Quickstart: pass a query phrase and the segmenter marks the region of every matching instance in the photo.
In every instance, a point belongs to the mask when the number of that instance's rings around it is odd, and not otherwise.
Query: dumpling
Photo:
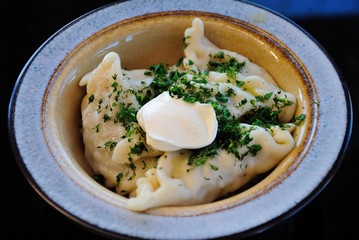
[[[220,49],[207,39],[204,34],[204,26],[202,21],[198,18],[194,18],[192,22],[192,27],[186,29],[184,35],[185,43],[184,54],[186,58],[192,61],[197,68],[201,71],[205,70],[207,68],[207,64],[211,61],[220,59],[224,61],[228,61],[232,57],[241,63],[245,62],[241,72],[245,76],[250,76],[255,75],[263,78],[267,81],[274,83],[273,78],[263,68],[252,62],[246,57],[238,53],[224,49]],[[221,53],[219,57],[218,53]]]
[[[136,211],[140,211],[155,207],[166,206],[192,205],[211,202],[219,197],[236,190],[240,187],[244,185],[256,175],[267,172],[280,162],[294,146],[294,141],[289,131],[278,127],[274,127],[269,130],[259,127],[242,124],[241,128],[249,132],[249,136],[253,139],[247,146],[243,146],[238,150],[240,154],[245,155],[240,160],[225,150],[220,149],[214,157],[207,160],[206,163],[198,166],[189,165],[190,152],[187,150],[172,152],[166,152],[159,158],[157,167],[147,171],[145,177],[141,178],[137,181],[137,188],[135,192],[128,201],[128,208]],[[251,146],[262,146],[260,151],[251,150]]]
[[[157,163],[156,157],[162,154],[162,152],[155,150],[146,144],[137,123],[133,121],[126,123],[126,118],[130,118],[130,114],[136,112],[139,107],[138,102],[133,94],[129,94],[127,91],[133,89],[133,86],[136,81],[131,78],[131,84],[121,68],[121,63],[118,53],[110,52],[105,56],[100,64],[92,71],[84,76],[80,82],[80,86],[86,86],[87,94],[83,99],[81,107],[82,117],[82,131],[85,150],[85,155],[94,173],[104,177],[106,187],[122,189],[118,192],[122,194],[127,194],[136,188],[135,180],[144,175],[146,170],[156,165]],[[136,153],[130,153],[139,146],[146,149],[141,155],[141,159]],[[142,79],[138,80],[137,82],[143,81],[145,76],[142,73]],[[130,132],[128,128],[132,129]]]

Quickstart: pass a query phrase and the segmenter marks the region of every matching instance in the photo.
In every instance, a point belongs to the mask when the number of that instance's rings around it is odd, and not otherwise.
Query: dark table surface
[[[1,215],[2,221],[0,235],[3,239],[65,239],[69,237],[73,239],[107,239],[91,231],[68,219],[43,200],[30,185],[20,170],[12,154],[7,128],[7,117],[9,101],[13,87],[22,69],[31,56],[45,40],[66,24],[85,13],[113,1],[98,0],[96,1],[72,1],[68,3],[49,1],[1,1],[0,8],[2,17],[1,34],[2,48],[1,52],[5,53],[1,66],[1,120],[3,128],[1,141],[2,155],[1,159],[2,187],[0,191],[1,197]],[[359,209],[359,150],[359,138],[357,121],[359,101],[359,42],[357,37],[359,33],[359,14],[354,14],[345,15],[301,17],[290,18],[315,38],[324,48],[337,66],[349,88],[353,105],[353,114],[354,120],[350,143],[346,154],[336,174],[320,194],[300,211],[281,223],[263,232],[248,238],[253,239],[358,239]]]

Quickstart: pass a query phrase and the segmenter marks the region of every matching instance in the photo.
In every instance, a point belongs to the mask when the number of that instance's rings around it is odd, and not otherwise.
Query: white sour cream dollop
[[[207,146],[213,142],[216,136],[218,124],[215,112],[213,108],[210,104],[194,103],[189,103],[177,98],[170,96],[168,92],[163,92],[158,96],[145,104],[137,113],[137,120],[142,129],[146,132],[146,142],[154,148],[163,151],[176,151],[182,149],[195,149]]]

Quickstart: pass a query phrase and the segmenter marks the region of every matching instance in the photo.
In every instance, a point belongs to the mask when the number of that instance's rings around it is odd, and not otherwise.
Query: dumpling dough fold
[[[212,202],[219,197],[236,190],[247,183],[255,176],[270,170],[283,159],[294,146],[294,141],[289,131],[274,126],[270,131],[260,127],[255,127],[249,134],[253,139],[249,145],[258,144],[262,146],[262,150],[258,152],[256,156],[249,154],[245,156],[242,160],[238,160],[235,156],[222,149],[218,150],[218,154],[206,162],[206,164],[198,166],[189,166],[187,161],[191,153],[187,150],[172,152],[166,152],[160,157],[157,167],[150,169],[146,172],[145,176],[137,180],[137,188],[128,201],[128,208],[135,211],[142,211],[151,208],[163,206],[169,206],[192,205]],[[239,152],[244,153],[249,150],[246,146],[239,148]],[[243,126],[250,128],[249,125],[243,124]]]

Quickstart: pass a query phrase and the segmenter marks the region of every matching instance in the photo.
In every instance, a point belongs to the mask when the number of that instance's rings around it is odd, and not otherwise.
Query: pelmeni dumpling
[[[79,84],[86,87],[86,93],[81,106],[83,139],[85,147],[85,154],[96,178],[102,177],[104,186],[128,198],[127,205],[129,210],[142,211],[155,207],[168,206],[191,205],[211,202],[242,187],[259,174],[265,173],[275,167],[296,145],[292,135],[296,125],[293,121],[297,105],[295,96],[279,88],[269,74],[262,68],[240,54],[216,47],[204,36],[204,26],[200,18],[195,18],[190,28],[186,29],[184,35],[185,41],[184,56],[178,64],[166,68],[163,64],[154,65],[146,69],[124,70],[118,53],[112,52],[108,53],[97,67],[82,78]],[[193,132],[198,122],[209,125],[203,128],[216,133],[215,138],[204,147],[184,149],[176,145],[175,139],[180,135],[184,139],[195,139],[201,146],[201,136]],[[156,131],[151,136],[159,137],[154,141],[146,137],[148,129],[155,131],[185,125],[192,126],[188,128],[181,128],[181,134],[162,134]],[[197,121],[188,117],[180,117],[196,110],[190,105],[208,107],[214,114],[209,115],[216,119],[206,120],[205,112],[197,111]],[[171,117],[177,124],[160,120],[162,126],[153,126],[156,116],[166,117],[167,113],[179,115]],[[177,109],[175,103],[179,100],[186,101],[185,107]],[[166,101],[152,102],[165,94]],[[145,114],[138,115],[143,106],[147,106]],[[146,104],[150,102],[157,108],[153,111]],[[170,143],[171,148],[162,149],[157,145],[166,146]],[[171,106],[171,111],[166,111],[167,106]],[[145,117],[152,117],[147,123]],[[178,129],[169,129],[175,133]]]
[[[283,159],[294,146],[294,141],[291,135],[287,130],[283,130],[278,127],[273,127],[270,132],[260,127],[255,127],[250,131],[250,135],[253,139],[248,146],[259,145],[263,148],[255,156],[249,154],[239,161],[225,150],[219,150],[216,156],[208,160],[205,164],[198,166],[189,166],[188,161],[190,154],[188,150],[172,152],[166,152],[159,158],[157,167],[146,172],[146,176],[137,180],[137,189],[128,202],[128,207],[133,210],[139,211],[154,207],[180,205],[192,205],[211,202],[221,196],[234,191],[245,184],[258,174],[264,173],[271,169]],[[241,152],[248,152],[248,147],[243,147],[238,150]],[[252,127],[248,125],[240,125],[248,130]]]
[[[241,75],[250,76],[254,75],[261,77],[270,82],[274,83],[273,79],[263,68],[252,62],[246,57],[241,55],[241,54],[224,49],[220,49],[207,39],[204,34],[204,27],[203,23],[199,18],[195,18],[192,22],[192,27],[185,30],[184,36],[186,47],[185,45],[184,53],[186,58],[194,62],[197,69],[202,71],[207,68],[207,65],[209,61],[213,60],[219,52],[223,52],[223,60],[227,60],[231,57],[235,58],[239,62],[245,62],[245,66],[242,68]]]
[[[82,117],[82,121],[83,139],[85,147],[85,155],[94,172],[103,176],[106,186],[110,188],[118,188],[123,195],[136,189],[136,179],[144,175],[147,169],[157,165],[156,157],[160,156],[162,152],[153,149],[145,143],[144,139],[136,129],[139,128],[138,123],[132,122],[127,125],[120,124],[121,118],[126,118],[125,114],[129,114],[139,108],[137,98],[133,95],[125,92],[131,89],[127,76],[127,72],[121,69],[121,63],[118,54],[111,52],[105,56],[103,60],[98,67],[83,77],[80,82],[80,86],[86,86],[87,90],[87,94],[83,99],[81,107]],[[144,146],[149,150],[142,154],[142,158],[140,162],[136,153],[131,153],[131,149],[135,149],[136,146]],[[145,75],[141,73],[141,80],[146,80]],[[132,129],[133,133],[129,134],[128,127]],[[133,83],[131,78],[131,87],[133,87]],[[118,113],[124,113],[123,117]]]

